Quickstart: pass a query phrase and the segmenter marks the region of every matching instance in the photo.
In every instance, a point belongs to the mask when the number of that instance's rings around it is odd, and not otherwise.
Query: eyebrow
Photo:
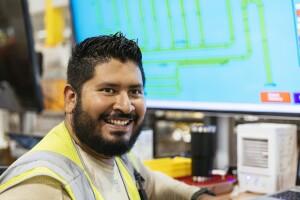
[[[117,84],[109,82],[103,82],[99,84],[97,84],[97,87],[105,87],[103,86],[108,87],[106,86],[111,87],[119,87],[119,84]],[[143,88],[143,84],[137,83],[139,84],[134,84],[129,86],[129,88]]]
[[[129,86],[131,88],[143,88],[143,84],[137,84]]]

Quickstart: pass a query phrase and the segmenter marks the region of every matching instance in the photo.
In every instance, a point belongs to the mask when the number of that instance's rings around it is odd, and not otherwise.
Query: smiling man
[[[141,71],[133,61],[126,61],[122,62],[112,57],[110,60],[95,67],[94,76],[83,85],[80,92],[72,87],[72,83],[66,86],[65,91],[67,106],[66,112],[68,113],[66,120],[66,124],[71,133],[73,138],[79,146],[87,152],[94,154],[95,156],[99,155],[109,157],[118,155],[122,155],[130,150],[134,144],[140,133],[143,119],[146,110],[145,105],[145,101],[143,93],[143,76]],[[78,99],[76,93],[81,95]]]
[[[10,166],[0,179],[0,199],[29,199],[58,200],[67,199],[90,200],[98,199],[123,200],[168,199],[172,200],[191,199],[214,199],[208,190],[190,186],[175,180],[161,173],[152,171],[143,165],[137,157],[130,152],[141,131],[146,110],[144,93],[145,77],[142,65],[142,54],[136,42],[128,39],[120,32],[113,35],[93,37],[87,39],[75,46],[69,61],[67,75],[67,83],[64,90],[65,104],[65,120],[50,131],[40,143]]]

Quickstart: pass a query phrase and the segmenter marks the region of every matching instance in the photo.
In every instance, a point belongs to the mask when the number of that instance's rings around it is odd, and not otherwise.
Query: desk
[[[218,195],[217,198],[219,200],[227,199],[236,200],[250,200],[256,197],[262,196],[259,194],[247,192],[243,192],[245,193],[240,193],[240,194],[236,196],[232,196],[231,194]]]
[[[236,184],[233,184],[237,181],[235,177],[231,175],[227,175],[220,179],[220,175],[213,175],[211,179],[203,182],[193,182],[191,177],[190,176],[177,178],[176,179],[185,183],[191,185],[202,187],[206,187],[211,190],[215,192],[217,194],[223,194],[221,195],[217,195],[217,199],[220,200],[225,200],[223,199],[230,200],[228,199],[235,200],[250,200],[256,197],[258,197],[262,195],[263,194],[247,192],[237,193],[235,193],[239,195],[234,195],[232,191],[235,190]]]

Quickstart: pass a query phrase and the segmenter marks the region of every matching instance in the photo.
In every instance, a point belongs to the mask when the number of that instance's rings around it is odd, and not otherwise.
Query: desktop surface
[[[255,198],[261,196],[261,194],[246,192],[242,192],[244,193],[240,193],[236,195],[232,195],[232,193],[225,194],[221,195],[217,195],[217,199],[220,200],[228,199],[233,200],[250,200]]]

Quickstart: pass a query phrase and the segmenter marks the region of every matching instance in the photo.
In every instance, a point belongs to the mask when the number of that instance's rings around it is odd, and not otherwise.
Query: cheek
[[[89,98],[89,100],[85,100],[87,101],[83,104],[83,109],[89,113],[95,119],[99,117],[99,115],[103,113],[111,108],[111,104],[109,100],[106,100],[102,98],[93,97],[95,98]]]
[[[139,116],[141,119],[139,120],[142,120],[143,119],[146,112],[146,105],[144,100],[142,101],[136,102],[135,105],[136,112]]]

